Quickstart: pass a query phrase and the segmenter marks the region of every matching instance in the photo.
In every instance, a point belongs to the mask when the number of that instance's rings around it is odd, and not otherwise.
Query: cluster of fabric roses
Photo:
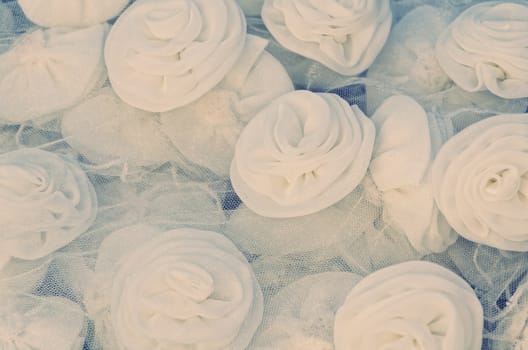
[[[455,18],[434,6],[417,7],[394,25],[390,0],[311,1],[307,0],[117,0],[96,2],[84,0],[22,0],[0,3],[0,33],[16,31],[16,8],[34,25],[5,48],[0,39],[0,122],[5,140],[0,140],[0,337],[0,345],[15,349],[178,349],[335,349],[482,349],[483,309],[472,287],[452,271],[427,261],[407,261],[361,276],[355,271],[318,273],[297,280],[276,292],[267,294],[248,257],[309,252],[325,247],[324,254],[339,256],[352,265],[355,252],[347,249],[347,243],[384,225],[407,242],[414,258],[445,251],[461,236],[470,241],[507,251],[528,252],[528,89],[528,3],[488,1],[469,7]],[[227,224],[212,232],[190,224],[171,228],[139,220],[97,237],[96,258],[78,304],[63,296],[38,293],[56,254],[81,238],[89,241],[101,217],[102,178],[125,183],[129,174],[161,173],[167,163],[193,181],[228,180],[242,204],[228,215]],[[360,75],[366,80],[366,107],[352,105],[336,93],[310,91],[300,84],[298,63],[311,65],[326,80],[351,78]],[[25,127],[59,133],[64,147],[52,150],[16,146]],[[270,35],[268,39],[248,33],[246,16],[260,17]],[[275,57],[266,50],[270,39],[284,50]],[[482,118],[471,109],[478,104],[493,112]],[[86,168],[100,173],[88,176]]]

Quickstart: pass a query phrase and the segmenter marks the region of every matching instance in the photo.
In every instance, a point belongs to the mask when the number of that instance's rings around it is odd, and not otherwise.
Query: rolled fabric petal
[[[371,118],[376,126],[376,141],[370,166],[370,174],[381,196],[383,203],[383,213],[386,221],[397,230],[407,235],[410,242],[416,250],[426,254],[432,252],[442,252],[456,240],[457,236],[451,229],[437,208],[434,200],[430,175],[432,160],[436,151],[433,147],[431,136],[435,136],[441,140],[441,135],[431,135],[436,128],[430,128],[427,113],[414,99],[403,95],[394,95],[384,101]]]
[[[293,91],[294,87],[283,66],[270,54],[265,49],[268,41],[249,34],[243,51],[236,64],[219,85],[194,102],[187,105],[161,114],[160,119],[161,128],[173,144],[186,158],[195,163],[211,170],[216,174],[225,177],[229,176],[229,169],[237,140],[243,128],[251,118],[274,99],[285,93]]]
[[[79,29],[66,28],[36,29],[20,37],[8,51],[0,55],[0,121],[11,123],[19,123],[47,115],[73,106],[95,88],[101,85],[106,78],[106,72],[103,60],[103,44],[108,26],[105,24]]]
[[[334,344],[336,350],[409,349],[418,350],[441,349],[466,350],[480,350],[482,344],[483,314],[482,306],[470,286],[461,278],[449,270],[436,264],[422,261],[414,261],[391,266],[370,274],[353,287],[342,306],[337,310],[334,327]]]
[[[330,0],[325,2],[318,2],[307,0],[265,0],[262,10],[262,18],[267,28],[277,41],[286,48],[301,55],[319,62],[342,75],[355,75],[359,74],[368,68],[382,48],[389,34],[392,19],[389,0],[381,0],[365,1],[361,0],[345,1]]]
[[[439,63],[452,80],[464,90],[472,92],[487,90],[496,95],[508,99],[528,97],[528,5],[524,2],[508,2],[490,1],[477,4],[466,10],[449,25],[440,36],[436,45],[436,53]]]
[[[79,305],[65,298],[52,296],[46,297],[39,297],[30,295],[2,294],[2,303],[0,307],[0,347],[4,349],[15,350],[37,349],[42,350],[82,350],[84,342],[87,326],[85,315]]]
[[[252,270],[246,259],[228,239],[216,232],[184,228],[163,232],[151,226],[137,225],[124,228],[111,234],[102,244],[96,268],[94,282],[86,299],[87,306],[96,321],[96,332],[105,347],[130,350],[149,349],[222,349],[244,350],[250,342],[263,317],[263,296]]]
[[[97,203],[94,188],[83,170],[73,161],[53,153],[35,149],[21,149],[0,155],[0,224],[2,228],[0,236],[0,256],[32,260],[41,258],[66,245],[86,231],[94,221],[97,210]],[[7,263],[8,259],[0,259]]]
[[[132,106],[152,112],[161,112],[185,105],[201,97],[221,81],[234,65],[243,50],[246,33],[245,17],[235,0],[139,0],[130,6],[117,20],[108,36],[105,48],[105,58],[111,83],[118,96]]]
[[[129,2],[129,0],[107,0],[103,1],[85,0],[19,0],[18,3],[28,18],[33,22],[41,26],[48,27],[83,27],[92,25],[102,23],[118,15],[125,7]]]
[[[528,114],[506,114],[492,117],[471,125],[449,140],[440,150],[433,164],[432,173],[433,193],[438,206],[451,226],[461,235],[472,241],[484,244],[501,249],[519,251],[528,251],[528,155]]]
[[[337,202],[355,189],[365,175],[371,157],[375,135],[375,127],[357,106],[350,106],[345,100],[334,94],[319,94],[300,90],[284,94],[257,114],[248,124],[242,132],[236,146],[230,173],[232,183],[236,192],[245,204],[259,215],[271,217],[291,217],[312,214]]]

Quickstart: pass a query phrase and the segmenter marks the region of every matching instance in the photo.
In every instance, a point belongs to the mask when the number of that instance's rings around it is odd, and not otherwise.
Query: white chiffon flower
[[[41,26],[48,27],[57,27],[61,26],[68,27],[82,27],[102,23],[118,15],[121,10],[129,3],[129,0],[107,0],[103,1],[87,0],[18,0],[18,3],[28,18],[33,22]]]
[[[436,54],[442,67],[454,82],[463,89],[471,92],[489,90],[494,94],[503,98],[517,98],[528,97],[528,5],[524,2],[508,2],[491,1],[480,3],[471,7],[461,14],[439,37],[436,47]]]
[[[0,306],[0,348],[11,350],[27,350],[31,349],[46,350],[82,350],[87,326],[84,313],[80,306],[67,299],[59,297],[40,297],[28,295],[11,295],[1,294],[2,302]]]
[[[262,17],[267,28],[280,44],[292,51],[319,62],[342,75],[357,75],[368,68],[382,48],[389,34],[392,21],[390,2],[386,0],[373,0],[369,1],[359,0],[340,1],[336,0],[321,1],[301,0],[265,0],[262,10]]]
[[[248,124],[242,132],[236,146],[230,174],[234,189],[245,204],[259,215],[273,217],[291,217],[311,214],[327,207],[339,201],[355,189],[365,175],[371,157],[375,134],[375,127],[357,106],[350,106],[345,100],[334,94],[319,94],[306,91],[294,91],[281,96],[257,114]]]
[[[449,140],[440,150],[433,164],[432,175],[434,195],[438,206],[452,227],[460,234],[470,240],[501,249],[520,251],[528,251],[528,165],[528,114],[512,114],[495,116],[471,125]]]
[[[473,290],[465,281],[452,272],[438,265],[422,261],[414,261],[391,266],[368,275],[351,290],[342,306],[337,311],[334,328],[334,342],[336,350],[359,350],[392,349],[419,350],[442,349],[480,350],[482,342],[483,318],[483,309]]]
[[[440,135],[434,135],[435,128],[431,127],[425,110],[412,98],[402,95],[394,95],[384,101],[371,118],[376,126],[376,141],[370,166],[370,174],[382,198],[385,221],[399,231],[407,235],[410,242],[416,250],[426,254],[432,252],[442,252],[456,240],[457,236],[451,229],[437,207],[434,201],[431,179],[431,170],[432,160],[436,151],[433,144],[434,137],[441,139]]]
[[[228,239],[215,232],[184,228],[163,232],[151,226],[137,225],[119,230],[110,235],[102,244],[96,267],[96,277],[86,301],[89,311],[96,320],[96,331],[104,346],[110,348],[133,350],[156,349],[164,350],[185,349],[209,349],[242,350],[247,347],[261,321],[263,313],[263,296],[252,270],[246,259]]]
[[[242,53],[234,67],[218,85],[198,100],[188,105],[161,114],[160,121],[162,130],[176,147],[186,158],[195,163],[211,170],[218,175],[227,177],[236,142],[241,131],[250,119],[261,109],[266,106],[274,99],[285,93],[293,90],[293,85],[283,66],[270,54],[264,50],[268,41],[255,36],[249,35]]]
[[[35,149],[22,149],[0,155],[0,224],[1,228],[0,241],[0,267],[7,263],[11,257],[32,260],[43,257],[66,245],[88,229],[94,221],[97,209],[97,203],[94,189],[86,175],[75,162],[52,153]]]
[[[135,107],[154,112],[165,111],[185,105],[199,98],[220,82],[233,66],[241,53],[244,46],[246,31],[245,17],[235,0],[140,0],[133,3],[119,18],[112,28],[105,45],[105,59],[110,80],[115,91],[124,101]]]
[[[106,76],[103,60],[103,44],[107,29],[107,25],[96,25],[88,28],[78,29],[65,28],[39,29],[32,31],[17,40],[10,50],[0,55],[0,121],[11,123],[18,123],[53,113],[72,106],[85,96],[93,89],[102,83]]]

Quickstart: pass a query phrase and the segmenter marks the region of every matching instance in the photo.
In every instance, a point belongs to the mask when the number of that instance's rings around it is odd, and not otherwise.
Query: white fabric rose
[[[345,302],[336,313],[334,328],[334,344],[336,350],[367,350],[384,349],[427,350],[434,349],[467,350],[480,350],[482,342],[483,318],[483,309],[473,290],[464,280],[449,270],[432,263],[421,261],[414,261],[391,266],[368,275],[356,285],[348,295]]]
[[[72,106],[79,101],[93,89],[101,84],[106,77],[106,73],[103,61],[103,44],[107,29],[107,25],[96,25],[92,27],[74,30],[69,28],[38,29],[23,35],[9,50],[0,56],[0,121],[11,123],[19,123],[59,111]]]
[[[327,207],[339,201],[355,189],[365,175],[371,157],[375,135],[375,127],[357,106],[350,106],[345,100],[334,94],[312,92],[299,90],[285,94],[272,102],[269,106],[260,111],[248,124],[242,132],[236,146],[230,174],[234,189],[245,204],[259,215],[271,217],[291,217],[311,214]]]
[[[129,167],[155,165],[177,158],[176,151],[167,136],[161,129],[159,115],[134,108],[125,103],[109,87],[102,89],[95,95],[64,113],[61,126],[62,134],[70,145],[93,163],[98,164],[118,160],[126,162]]]
[[[457,237],[438,210],[434,201],[431,180],[431,170],[432,160],[436,151],[432,142],[435,137],[441,139],[440,135],[434,135],[435,128],[430,127],[427,113],[414,99],[403,95],[394,95],[384,101],[371,118],[376,126],[376,141],[370,166],[370,174],[381,196],[383,203],[383,213],[386,221],[398,231],[406,234],[410,242],[416,250],[425,254],[433,252],[442,252],[455,241]]]
[[[244,350],[250,342],[263,317],[263,296],[252,270],[246,259],[228,239],[215,232],[184,228],[163,232],[151,226],[138,225],[125,228],[111,234],[102,244],[96,267],[96,278],[92,287],[93,293],[87,295],[87,307],[96,319],[96,331],[105,347],[130,350],[158,349],[162,350],[191,349],[209,349]]]
[[[528,117],[527,113],[495,116],[471,125],[449,140],[440,150],[433,164],[432,177],[434,195],[438,206],[452,227],[460,234],[470,240],[501,249],[520,251],[528,251],[528,204],[526,200],[528,193]]]
[[[277,41],[286,48],[301,55],[319,62],[342,75],[357,75],[368,68],[382,48],[389,34],[392,21],[390,2],[386,0],[350,0],[346,1],[338,0],[321,1],[301,0],[265,0],[262,10],[262,18],[267,28]]]
[[[524,2],[506,2],[490,1],[477,4],[464,11],[440,36],[436,45],[436,53],[441,66],[454,82],[464,90],[472,92],[488,90],[494,94],[503,98],[517,98],[528,97],[528,42],[526,38],[528,34],[528,5]]]
[[[234,65],[244,46],[246,31],[245,17],[234,0],[139,0],[130,6],[119,18],[109,34],[105,48],[105,59],[110,80],[115,91],[124,101],[135,107],[154,112],[161,112],[185,105],[201,97],[221,81]]]
[[[232,160],[236,142],[241,131],[246,124],[257,112],[279,96],[293,90],[293,85],[283,66],[271,55],[265,51],[267,41],[258,37],[249,35],[243,52],[234,67],[221,82],[218,86],[196,101],[186,106],[161,114],[160,121],[162,130],[181,153],[191,161],[212,170],[216,174],[222,176],[229,176],[229,167]]]
[[[41,258],[66,245],[88,229],[94,221],[97,209],[97,203],[94,189],[86,175],[75,162],[52,153],[36,149],[22,149],[0,155],[0,225],[2,228],[0,238],[0,268],[12,257],[31,260]]]
[[[30,349],[47,350],[82,350],[87,327],[84,313],[80,306],[65,298],[57,297],[40,297],[28,295],[9,295],[1,294],[2,302],[0,306],[0,348],[11,350],[26,350]]]
[[[92,25],[102,23],[118,15],[121,10],[128,4],[129,0],[106,0],[102,1],[92,0],[18,0],[18,3],[28,18],[33,22],[41,26],[48,27],[57,27],[61,26],[68,27],[83,27]]]

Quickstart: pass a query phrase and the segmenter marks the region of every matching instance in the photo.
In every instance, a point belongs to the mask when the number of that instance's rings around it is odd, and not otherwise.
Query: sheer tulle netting
[[[20,228],[6,233],[0,222],[0,349],[152,349],[155,343],[159,349],[285,349],[322,350],[335,349],[334,319],[350,292],[365,277],[385,267],[416,260],[433,262],[455,273],[469,284],[481,303],[484,316],[482,350],[528,350],[528,253],[497,249],[456,235],[434,204],[433,194],[422,190],[431,183],[431,163],[443,143],[470,126],[493,115],[527,112],[528,98],[504,99],[485,89],[468,93],[452,81],[435,59],[436,40],[449,23],[478,0],[391,0],[392,26],[386,44],[367,71],[355,77],[339,75],[322,64],[289,51],[273,38],[258,13],[263,1],[239,1],[246,12],[247,46],[228,76],[192,105],[161,112],[140,110],[126,104],[112,91],[105,72],[90,67],[94,76],[82,80],[64,106],[42,105],[43,96],[27,96],[24,101],[40,101],[22,120],[0,120],[0,157],[21,149],[54,155],[63,165],[48,172],[42,156],[36,164],[24,157],[5,166],[17,166],[28,187],[12,184],[7,170],[0,169],[0,203],[8,202],[6,194],[29,198],[32,185],[62,194],[51,198],[39,197],[30,214],[21,212],[7,224]],[[227,173],[238,137],[255,113],[294,88],[338,95],[373,120],[379,138],[371,149],[375,164],[363,171],[359,185],[321,210],[297,217],[266,217],[258,215],[236,195]],[[0,56],[36,28],[15,0],[0,0]],[[395,94],[413,98],[405,111],[420,109],[410,125],[399,119],[387,98]],[[38,230],[31,230],[35,220],[45,221],[47,229],[56,223],[68,236],[57,241]],[[390,147],[414,166],[399,169],[383,153]],[[87,189],[84,180],[63,170],[72,165],[85,172],[94,189]],[[399,142],[386,135],[398,128],[406,130],[412,142]],[[162,304],[170,301],[181,306],[178,312],[165,311]],[[177,289],[182,298],[163,293],[166,284]],[[415,227],[404,226],[410,212],[417,217]],[[186,321],[195,314],[207,320],[197,325]],[[165,270],[175,266],[178,273],[162,276]],[[68,44],[53,54],[67,54]],[[174,28],[158,28],[164,36]],[[388,180],[384,173],[387,168],[394,172]],[[176,331],[164,328],[166,324],[177,325]],[[15,255],[5,247],[27,253]],[[204,330],[215,325],[215,333]]]

